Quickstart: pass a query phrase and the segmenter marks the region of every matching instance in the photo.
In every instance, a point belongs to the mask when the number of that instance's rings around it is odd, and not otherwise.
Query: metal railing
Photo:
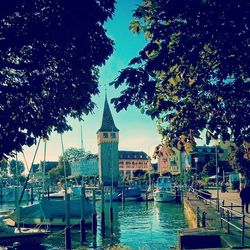
[[[235,211],[234,208],[242,208],[242,206],[238,205],[234,205],[226,206],[225,207],[223,203],[223,206],[220,206],[220,212],[221,228],[223,228],[223,223],[224,221],[227,225],[227,233],[230,233],[230,226],[241,232],[241,246],[244,246],[245,240],[245,238],[246,224],[244,211],[242,212]],[[235,218],[240,219],[241,223],[241,225],[238,224],[240,223],[233,222],[233,218]],[[222,202],[224,203],[224,201]]]
[[[221,228],[223,228],[223,223],[224,221],[227,225],[227,233],[230,233],[230,226],[234,228],[239,231],[240,231],[241,235],[241,246],[245,246],[246,221],[245,219],[246,217],[244,213],[243,206],[241,205],[236,205],[232,203],[227,206],[223,205],[225,204],[224,200],[220,203],[218,199],[216,198],[209,197],[209,193],[199,190],[192,188],[188,189],[193,193],[194,193],[196,197],[212,207],[214,206],[215,209],[220,212],[220,216]],[[197,208],[196,214],[197,216],[197,227],[200,227],[200,221],[202,221],[202,227],[206,227],[206,214],[204,211],[201,217],[200,212],[200,210],[198,206]],[[236,222],[232,220],[236,218],[239,219],[241,223],[236,223]],[[240,208],[241,212],[235,210],[235,208]],[[187,193],[187,197],[189,200],[189,193]]]

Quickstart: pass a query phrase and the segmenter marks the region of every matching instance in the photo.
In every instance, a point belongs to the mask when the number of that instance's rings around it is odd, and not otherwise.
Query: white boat
[[[159,202],[170,202],[175,201],[176,197],[176,193],[174,187],[172,183],[171,177],[167,176],[160,176],[157,181],[156,188],[153,194],[154,198],[154,201]]]
[[[54,199],[50,200],[46,199],[43,199],[36,204],[25,206],[20,207],[19,223],[22,225],[38,225],[59,226],[65,226],[66,211],[65,213],[66,201],[64,200],[58,200]],[[70,221],[71,225],[78,225],[81,217],[81,210],[80,199],[78,198],[76,199],[70,199]],[[84,213],[85,221],[87,224],[91,223],[92,205],[89,201],[85,199],[85,209]],[[9,219],[10,219],[14,222],[18,221],[17,220],[15,211],[9,215]],[[11,225],[11,222],[9,220],[5,220],[7,224]]]

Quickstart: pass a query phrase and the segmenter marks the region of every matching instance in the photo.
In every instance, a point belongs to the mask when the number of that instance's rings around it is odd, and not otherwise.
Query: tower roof
[[[105,96],[104,110],[103,111],[102,123],[101,128],[97,131],[99,132],[108,131],[112,131],[116,132],[119,131],[115,125],[111,112],[109,106],[107,99],[107,96]]]

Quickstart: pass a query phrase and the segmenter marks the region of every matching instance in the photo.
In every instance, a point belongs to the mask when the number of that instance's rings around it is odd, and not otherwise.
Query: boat
[[[22,225],[37,225],[60,226],[65,226],[66,210],[66,200],[58,200],[54,199],[50,200],[44,198],[35,204],[26,206],[22,206],[19,208],[20,212],[19,217],[19,223]],[[81,203],[80,198],[70,199],[70,221],[71,225],[75,225],[79,223],[81,216]],[[85,205],[84,217],[87,224],[91,223],[92,208],[92,204],[86,199],[84,199]],[[7,224],[11,224],[10,219],[11,221],[17,223],[17,218],[15,210],[9,216],[9,220],[5,220]]]
[[[138,201],[142,199],[142,192],[140,188],[138,187],[126,187],[125,189],[119,188],[118,187],[112,195],[112,200],[115,201],[122,201],[122,192],[124,189],[124,197],[125,201]],[[105,201],[110,201],[110,194],[107,194],[105,197]]]
[[[26,228],[20,227],[22,228],[9,227],[1,223],[0,226],[0,245],[4,246],[11,245],[18,242],[21,246],[29,245],[28,246],[40,245],[44,239],[44,238],[48,236],[50,232],[47,230],[39,228]]]
[[[176,200],[176,192],[174,187],[170,176],[160,176],[157,180],[156,188],[153,193],[154,201],[159,202],[171,202]]]

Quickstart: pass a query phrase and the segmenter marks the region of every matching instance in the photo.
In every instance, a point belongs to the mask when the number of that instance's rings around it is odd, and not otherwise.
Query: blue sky
[[[143,36],[134,35],[129,30],[129,24],[132,19],[132,12],[140,2],[139,0],[117,0],[115,16],[105,24],[108,34],[115,42],[115,49],[113,54],[101,69],[99,82],[100,86],[100,92],[99,96],[95,96],[93,99],[97,106],[92,114],[84,117],[84,122],[79,123],[79,121],[71,119],[69,121],[74,130],[63,135],[64,147],[66,149],[72,147],[80,148],[80,127],[82,124],[83,132],[83,140],[85,150],[97,153],[97,142],[96,131],[101,127],[102,112],[104,103],[105,89],[105,85],[107,88],[108,99],[119,95],[119,91],[114,89],[114,87],[108,85],[112,81],[117,77],[119,71],[127,66],[129,61],[143,48],[146,42]],[[134,107],[130,107],[127,111],[115,112],[114,108],[111,104],[110,106],[116,126],[120,129],[120,135],[119,150],[133,150],[144,151],[151,156],[155,146],[160,143],[161,137],[157,132],[156,127],[156,123],[149,117],[140,113],[140,111]],[[46,160],[58,160],[58,156],[62,154],[60,139],[59,134],[53,134],[47,144],[47,153]],[[34,146],[30,148],[25,147],[25,155],[30,166],[35,150]],[[35,163],[43,159],[43,145],[41,145],[36,158]],[[21,154],[19,159],[23,160]]]

